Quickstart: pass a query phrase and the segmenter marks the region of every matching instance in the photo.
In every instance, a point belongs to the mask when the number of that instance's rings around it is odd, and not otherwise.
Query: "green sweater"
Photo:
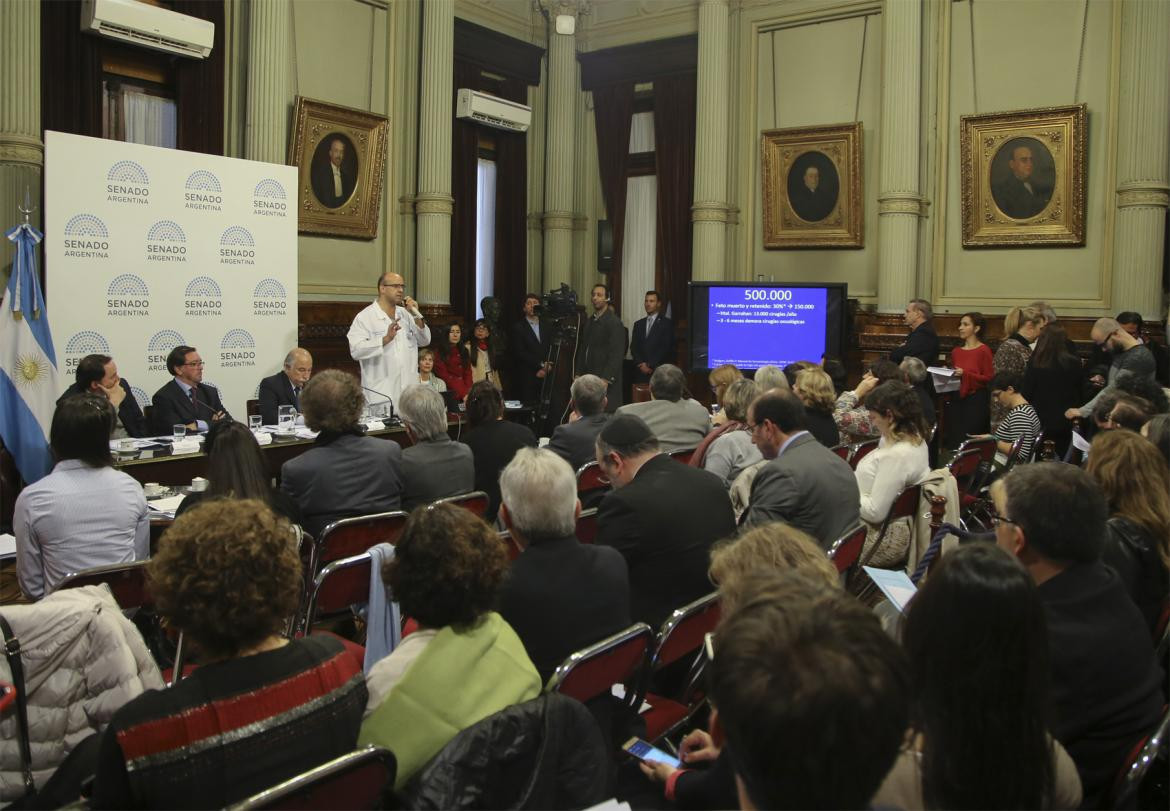
[[[397,758],[396,790],[400,788],[436,755],[458,733],[502,709],[538,697],[542,687],[540,679],[519,638],[498,613],[488,612],[475,627],[459,631],[447,626],[438,632],[375,711],[362,723],[357,746],[372,744],[390,749]]]

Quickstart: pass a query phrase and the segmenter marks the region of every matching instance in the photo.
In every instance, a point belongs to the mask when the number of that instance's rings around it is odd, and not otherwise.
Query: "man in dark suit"
[[[304,529],[316,538],[330,522],[343,518],[391,511],[400,508],[402,487],[402,451],[397,442],[363,435],[358,423],[364,403],[363,393],[356,377],[338,370],[327,370],[310,379],[301,396],[306,426],[319,432],[313,448],[282,464],[280,489],[300,506]]]
[[[715,541],[735,533],[734,517],[727,493],[718,477],[660,454],[657,440],[644,421],[633,415],[615,415],[600,432],[597,441],[597,461],[615,489],[600,502],[596,543],[615,547],[624,556],[629,567],[633,619],[658,628],[672,611],[714,590],[707,576],[709,549]]]
[[[282,371],[262,379],[258,395],[260,411],[263,423],[267,425],[275,425],[278,421],[278,411],[280,406],[291,406],[300,412],[300,393],[311,376],[313,361],[310,352],[300,348],[295,348],[289,352],[284,360]]]
[[[413,384],[404,390],[398,401],[399,413],[413,444],[403,450],[402,467],[404,482],[402,501],[403,509],[410,510],[438,499],[469,493],[474,489],[475,472],[472,450],[465,444],[452,441],[447,431],[447,409],[442,396],[430,386],[423,384]]]
[[[174,425],[185,424],[188,431],[206,431],[210,423],[222,419],[230,419],[230,415],[223,406],[217,389],[202,383],[204,364],[196,349],[189,346],[177,346],[167,356],[167,368],[174,378],[157,391],[152,397],[154,430],[157,435],[170,435]]]
[[[758,397],[749,408],[748,423],[754,443],[769,462],[760,469],[752,484],[748,507],[743,519],[745,525],[757,525],[781,520],[808,533],[827,550],[834,541],[860,521],[860,494],[853,471],[846,462],[816,440],[805,428],[805,415],[803,403],[791,391],[772,391]]]
[[[128,383],[119,376],[116,364],[110,356],[102,354],[90,354],[81,359],[75,373],[75,383],[68,388],[57,401],[58,406],[65,398],[81,394],[90,393],[104,396],[110,401],[118,412],[119,425],[115,427],[115,436],[145,437],[150,435],[150,430]]]
[[[543,383],[548,367],[547,361],[551,342],[551,326],[541,320],[537,314],[541,299],[535,294],[531,293],[526,295],[523,307],[523,317],[513,325],[512,336],[512,345],[514,353],[516,374],[521,384],[521,401],[525,403],[534,403],[538,401]]]
[[[339,138],[334,138],[330,144],[327,162],[318,161],[313,164],[311,171],[311,178],[314,194],[322,204],[328,208],[337,208],[345,204],[354,190],[354,177],[343,164],[346,147],[345,142]]]
[[[1026,219],[1041,213],[1047,205],[1051,197],[1052,190],[1037,186],[1033,173],[1033,155],[1030,146],[1017,145],[1012,150],[1008,165],[1009,173],[993,184],[992,195],[996,204],[1003,213],[1015,219]]]
[[[607,383],[595,375],[587,374],[579,377],[572,383],[571,390],[573,410],[568,423],[556,427],[547,448],[565,460],[574,471],[595,458],[595,440],[610,416],[605,410]]]
[[[660,313],[661,299],[657,291],[651,290],[646,292],[644,303],[646,318],[635,321],[631,338],[631,352],[634,368],[634,382],[647,382],[656,367],[671,360],[674,344],[674,332],[672,320]]]
[[[501,474],[501,519],[523,552],[514,562],[499,595],[499,612],[519,636],[544,682],[571,653],[631,625],[629,575],[622,554],[607,546],[580,543],[575,536],[575,522],[581,510],[573,472],[565,462],[545,449],[521,448]]]
[[[592,288],[591,301],[594,311],[583,328],[580,338],[579,355],[581,362],[577,372],[594,374],[608,382],[606,410],[612,412],[622,404],[622,365],[626,350],[626,331],[620,319],[611,306],[609,287],[600,283]]]
[[[932,308],[929,302],[923,299],[912,299],[907,305],[904,314],[904,322],[911,331],[905,342],[890,353],[890,360],[898,364],[907,356],[917,357],[928,367],[938,365],[939,340],[932,324]]]

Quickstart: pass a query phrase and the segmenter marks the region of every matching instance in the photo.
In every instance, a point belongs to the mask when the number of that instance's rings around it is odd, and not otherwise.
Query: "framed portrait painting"
[[[769,130],[761,134],[763,242],[767,249],[831,247],[859,248],[864,246],[863,225],[862,123],[855,122],[839,125]]]
[[[298,167],[298,228],[299,232],[370,239],[376,238],[384,179],[388,118],[363,111],[297,96],[289,162]]]
[[[1085,242],[1085,200],[1087,112],[1084,104],[1067,106],[968,116],[961,117],[961,186],[964,247],[1027,246],[1083,246]]]

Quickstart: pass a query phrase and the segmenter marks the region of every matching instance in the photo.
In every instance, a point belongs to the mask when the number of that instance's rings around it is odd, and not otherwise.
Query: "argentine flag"
[[[53,465],[48,438],[58,390],[56,358],[46,311],[35,268],[35,246],[44,236],[27,223],[11,229],[6,235],[18,248],[0,313],[0,437],[11,454],[23,479],[29,484],[47,475]]]

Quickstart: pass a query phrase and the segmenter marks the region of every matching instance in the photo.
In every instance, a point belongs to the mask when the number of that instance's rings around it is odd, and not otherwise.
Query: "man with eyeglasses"
[[[167,368],[174,378],[157,391],[152,398],[153,409],[152,422],[157,435],[170,435],[174,425],[184,424],[189,432],[201,432],[207,430],[211,422],[231,418],[222,403],[217,389],[202,382],[204,364],[197,350],[189,346],[177,346],[167,356]]]
[[[387,415],[392,415],[395,402],[406,387],[418,381],[417,371],[418,349],[431,343],[431,332],[414,299],[406,295],[403,276],[386,271],[378,279],[378,298],[355,316],[347,335],[351,357],[360,364],[362,386],[369,406]]]
[[[1147,377],[1151,382],[1155,380],[1156,363],[1150,350],[1131,334],[1122,328],[1118,321],[1112,318],[1100,318],[1095,323],[1091,331],[1091,338],[1098,347],[1111,354],[1112,360],[1107,374],[1106,387],[1099,392],[1088,402],[1081,406],[1067,409],[1065,415],[1067,419],[1087,418],[1092,414],[1094,405],[1105,392],[1113,390],[1118,379],[1126,376]]]
[[[1100,559],[1107,532],[1108,509],[1105,498],[1088,473],[1075,466],[1055,461],[1018,466],[992,485],[996,543],[1018,559],[1035,582],[1045,610],[1048,635],[1050,731],[1075,761],[1083,787],[1083,808],[1097,807],[1134,743],[1151,729],[1162,711],[1160,680],[1146,623],[1117,574]]]

